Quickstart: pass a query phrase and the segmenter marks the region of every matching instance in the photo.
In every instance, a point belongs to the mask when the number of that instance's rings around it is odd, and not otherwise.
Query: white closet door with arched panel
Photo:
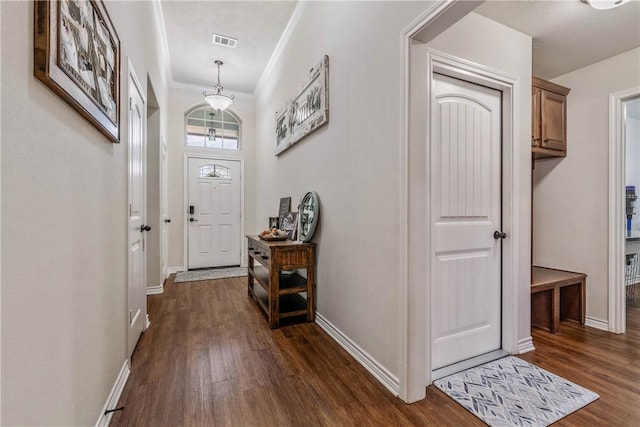
[[[433,337],[432,356],[432,368],[437,369],[496,350],[501,349],[501,240],[494,237],[494,232],[501,230],[502,216],[501,181],[501,92],[493,89],[434,73],[433,78],[434,97],[432,114],[433,132],[431,151],[430,183],[431,207],[431,315]]]

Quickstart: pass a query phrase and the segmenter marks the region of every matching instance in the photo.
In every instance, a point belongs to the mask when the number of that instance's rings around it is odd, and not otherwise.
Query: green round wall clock
[[[310,191],[305,194],[301,201],[299,210],[300,220],[299,240],[303,242],[309,242],[313,236],[317,226],[319,213],[319,201],[317,193],[313,191]]]

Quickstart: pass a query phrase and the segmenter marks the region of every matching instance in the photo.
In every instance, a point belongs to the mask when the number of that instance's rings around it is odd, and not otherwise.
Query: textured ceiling
[[[640,1],[634,0],[617,8],[609,10],[596,10],[578,0],[548,1],[488,1],[480,5],[475,12],[533,37],[533,75],[545,79],[550,79],[616,55],[640,46]]]
[[[173,81],[211,88],[217,82],[217,71],[214,61],[218,58],[225,63],[221,68],[220,80],[226,91],[235,92],[253,93],[257,83],[286,27],[296,5],[296,1],[195,1],[161,0],[170,55]],[[233,49],[212,44],[212,33],[214,33],[238,39],[237,47]]]
[[[288,23],[297,1],[207,1],[161,0],[170,54],[173,81],[204,87],[212,87],[216,81],[215,59],[222,59],[221,82],[228,92],[253,93],[259,79]],[[617,9],[598,11],[577,0],[544,1],[523,0],[519,1],[488,1],[480,5],[475,12],[533,37],[533,74],[539,78],[550,79],[640,46],[640,0],[633,0]],[[231,49],[211,44],[213,32],[239,39],[237,48]]]

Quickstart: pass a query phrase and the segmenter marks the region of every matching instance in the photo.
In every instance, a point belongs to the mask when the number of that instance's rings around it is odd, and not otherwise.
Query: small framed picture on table
[[[283,220],[281,224],[281,229],[286,232],[289,240],[296,240],[297,236],[296,234],[297,230],[298,218],[298,212],[287,212],[285,215]]]

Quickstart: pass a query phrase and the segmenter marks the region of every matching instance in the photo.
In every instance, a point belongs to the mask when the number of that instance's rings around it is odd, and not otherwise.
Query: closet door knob
[[[507,236],[507,234],[503,232],[499,231],[496,230],[493,235],[494,239],[498,240],[499,239],[505,239]]]

